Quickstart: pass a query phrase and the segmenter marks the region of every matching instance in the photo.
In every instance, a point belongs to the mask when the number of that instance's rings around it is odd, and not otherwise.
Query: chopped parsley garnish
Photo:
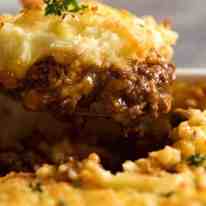
[[[80,4],[79,0],[44,0],[44,1],[46,5],[45,11],[45,15],[56,15],[60,16],[64,14],[66,12],[76,12],[86,8],[86,6]]]
[[[35,182],[37,183],[30,183],[29,186],[34,192],[41,192],[39,193],[43,192],[42,184],[39,182]]]
[[[198,154],[190,156],[187,160],[189,164],[195,166],[199,166],[203,164],[204,162],[205,160],[206,162],[206,156],[205,155]]]
[[[73,186],[77,188],[79,188],[81,186],[81,182],[78,180],[74,180],[73,182]]]

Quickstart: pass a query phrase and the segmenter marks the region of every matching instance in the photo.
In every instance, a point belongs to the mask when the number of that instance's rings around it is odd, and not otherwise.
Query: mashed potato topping
[[[187,110],[183,115],[188,119],[182,122],[174,129],[172,134],[173,144],[158,151],[151,152],[147,158],[140,159],[134,162],[130,161],[126,161],[123,165],[123,171],[116,174],[111,173],[102,168],[99,158],[96,154],[91,154],[89,158],[79,163],[73,161],[59,166],[44,165],[36,171],[36,174],[12,173],[0,179],[0,197],[1,205],[5,206],[9,205],[18,206],[24,205],[61,206],[70,205],[74,206],[83,205],[87,206],[96,205],[136,205],[152,206],[161,205],[192,205],[206,205],[206,173],[205,169],[206,163],[206,112],[202,112],[198,110]]]
[[[130,69],[130,63],[136,61],[142,62],[147,58],[155,55],[169,61],[172,55],[172,45],[176,42],[177,34],[171,30],[165,23],[157,24],[155,20],[151,17],[139,18],[128,12],[123,10],[117,10],[93,1],[87,1],[88,8],[75,14],[69,13],[62,17],[52,16],[45,16],[44,9],[25,9],[17,16],[1,16],[0,21],[0,54],[1,58],[0,65],[0,71],[6,71],[15,74],[18,78],[22,78],[31,65],[41,59],[49,56],[53,56],[57,62],[75,65],[77,64],[90,65],[98,68],[102,70],[111,67]]]

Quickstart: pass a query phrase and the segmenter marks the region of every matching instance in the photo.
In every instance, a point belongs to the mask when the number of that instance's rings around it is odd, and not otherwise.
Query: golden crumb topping
[[[100,3],[92,1],[86,1],[87,6],[85,9],[75,13],[69,12],[62,16],[57,16],[51,15],[45,16],[44,8],[38,8],[24,9],[18,16],[2,16],[0,20],[0,54],[1,58],[0,63],[0,71],[6,71],[15,74],[18,78],[22,78],[30,66],[40,59],[50,56],[53,56],[57,62],[68,64],[90,65],[100,69],[106,69],[110,67],[116,67],[122,69],[131,69],[131,62],[138,61],[140,62],[151,56],[155,55],[164,59],[170,61],[173,51],[171,46],[175,43],[177,36],[165,23],[157,24],[155,20],[151,17],[138,18],[127,11],[114,9]]]

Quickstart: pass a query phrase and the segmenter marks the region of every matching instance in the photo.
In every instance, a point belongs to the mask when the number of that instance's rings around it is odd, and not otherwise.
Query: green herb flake
[[[86,8],[88,6],[83,5],[82,6],[78,0],[44,0],[44,1],[46,5],[45,11],[45,15],[55,15],[60,16],[64,14],[66,12],[77,12],[81,10]]]
[[[32,190],[32,191],[42,193],[43,191],[42,184],[39,182],[35,182],[37,183],[30,183],[29,186]]]
[[[196,166],[200,166],[205,162],[206,158],[206,156],[205,155],[198,154],[190,156],[187,160],[190,165]]]
[[[79,180],[75,180],[73,181],[73,185],[75,188],[79,188],[81,186],[81,182]]]

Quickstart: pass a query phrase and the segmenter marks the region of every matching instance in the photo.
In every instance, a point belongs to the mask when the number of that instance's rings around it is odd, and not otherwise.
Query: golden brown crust
[[[88,8],[75,14],[67,13],[64,18],[52,15],[45,16],[43,9],[30,8],[25,10],[17,16],[12,16],[4,17],[4,25],[0,30],[0,53],[1,57],[0,66],[0,70],[12,72],[19,78],[22,78],[29,69],[30,66],[46,56],[53,56],[58,63],[68,63],[81,64],[89,66],[96,66],[100,70],[115,67],[122,70],[131,70],[130,62],[135,61],[141,62],[155,53],[158,60],[163,59],[169,62],[171,59],[173,51],[172,47],[175,43],[177,37],[176,33],[170,30],[166,24],[159,24],[151,17],[139,18],[128,12],[111,8],[95,1],[87,1]],[[10,46],[6,45],[9,40]],[[13,48],[17,48],[15,51]]]

